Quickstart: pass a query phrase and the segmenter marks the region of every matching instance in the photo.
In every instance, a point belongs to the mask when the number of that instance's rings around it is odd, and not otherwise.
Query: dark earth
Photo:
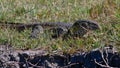
[[[98,49],[95,49],[89,52],[79,52],[72,54],[70,54],[64,53],[60,55],[56,54],[49,55],[51,54],[45,54],[48,53],[44,50],[16,50],[11,47],[12,46],[6,45],[0,45],[0,53],[1,51],[0,58],[0,68],[120,68],[120,55],[114,47],[110,45],[110,46]]]

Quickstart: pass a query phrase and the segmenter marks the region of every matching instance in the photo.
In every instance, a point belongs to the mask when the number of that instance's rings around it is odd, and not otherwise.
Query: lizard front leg
[[[50,29],[52,32],[52,33],[51,37],[54,38],[62,37],[62,36],[69,30],[63,27],[58,27]]]
[[[37,25],[32,27],[32,31],[30,35],[30,38],[38,38],[40,33],[41,35],[44,31],[43,27],[41,25]]]

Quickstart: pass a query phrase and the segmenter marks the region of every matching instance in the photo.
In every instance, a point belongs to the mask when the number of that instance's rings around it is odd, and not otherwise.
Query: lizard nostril
[[[101,29],[100,26],[95,24],[95,25],[90,26],[90,29],[93,30]]]

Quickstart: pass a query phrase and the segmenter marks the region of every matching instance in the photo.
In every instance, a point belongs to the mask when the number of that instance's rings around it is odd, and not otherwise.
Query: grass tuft
[[[120,0],[78,0],[36,0],[0,0],[0,9],[1,7],[0,14],[0,21],[16,22],[25,23],[36,22],[34,21],[47,22],[69,22],[74,23],[76,20],[81,19],[90,19],[96,21],[101,25],[102,29],[95,32],[89,35],[88,37],[84,38],[79,38],[75,40],[73,39],[69,39],[68,41],[64,41],[61,39],[51,39],[49,36],[49,34],[45,34],[41,35],[39,39],[29,39],[30,29],[20,33],[14,30],[6,29],[0,29],[0,44],[3,44],[7,42],[14,46],[15,48],[20,49],[25,49],[29,48],[31,49],[40,48],[44,48],[51,52],[51,51],[58,50],[66,52],[73,53],[78,50],[84,50],[88,51],[94,48],[96,48],[110,45],[112,41],[112,45],[114,43],[117,48],[120,49],[120,7]]]

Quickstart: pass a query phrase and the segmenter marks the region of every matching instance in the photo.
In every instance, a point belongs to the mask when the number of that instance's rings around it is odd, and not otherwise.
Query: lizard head
[[[77,37],[82,37],[90,31],[94,31],[95,30],[100,29],[99,23],[98,25],[96,22],[95,22],[88,20],[77,20],[70,28],[67,33],[68,34],[70,34]]]
[[[95,30],[100,29],[100,28],[99,24],[93,21],[89,20],[78,20],[72,25],[74,26],[83,27],[84,29],[91,30]]]

